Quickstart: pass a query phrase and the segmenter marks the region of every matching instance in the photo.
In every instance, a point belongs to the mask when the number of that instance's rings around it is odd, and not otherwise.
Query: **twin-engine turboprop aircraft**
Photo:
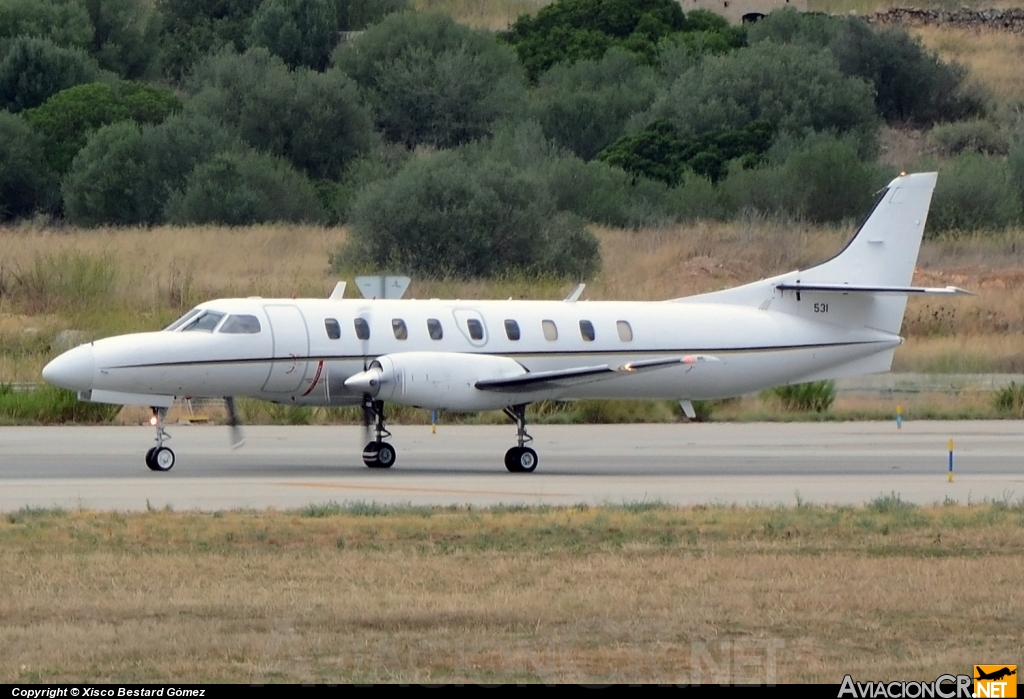
[[[175,396],[226,397],[233,425],[237,425],[233,397],[247,396],[285,404],[327,406],[362,405],[374,435],[362,454],[366,466],[386,469],[394,464],[397,452],[385,439],[384,404],[391,402],[423,408],[462,411],[502,409],[517,425],[517,444],[505,454],[505,467],[512,472],[532,472],[539,462],[526,429],[526,405],[545,399],[604,398],[678,399],[689,413],[691,400],[727,398],[778,385],[888,371],[897,345],[908,294],[967,294],[956,287],[928,288],[910,286],[936,178],[935,172],[898,176],[883,192],[851,241],[838,255],[819,265],[722,291],[660,302],[510,301],[284,299],[222,299],[201,304],[162,331],[112,337],[79,346],[55,358],[42,370],[46,381],[78,392],[82,400],[153,407],[157,437],[145,460],[153,471],[167,471],[175,462],[162,421]]]

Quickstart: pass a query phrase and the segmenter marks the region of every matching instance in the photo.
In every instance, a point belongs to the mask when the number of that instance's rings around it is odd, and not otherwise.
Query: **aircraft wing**
[[[954,286],[938,287],[920,287],[874,286],[839,284],[789,283],[776,284],[777,289],[784,291],[838,293],[842,294],[857,293],[865,293],[875,295],[911,295],[918,294],[941,295],[975,295],[971,292]]]
[[[718,362],[718,358],[707,355],[689,355],[682,357],[660,358],[635,361],[616,366],[608,364],[538,372],[530,372],[519,376],[497,379],[486,379],[476,382],[475,387],[482,390],[507,393],[528,392],[553,388],[559,388],[600,381],[621,376],[699,362]]]

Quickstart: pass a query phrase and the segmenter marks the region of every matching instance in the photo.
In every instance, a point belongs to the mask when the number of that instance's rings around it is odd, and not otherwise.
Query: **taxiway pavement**
[[[501,457],[514,440],[513,426],[440,426],[434,435],[428,426],[394,426],[392,442],[399,455],[392,470],[367,469],[360,460],[364,432],[359,427],[246,427],[246,445],[237,451],[229,448],[227,428],[207,425],[169,426],[178,463],[167,473],[152,473],[143,464],[144,451],[154,443],[150,427],[0,427],[0,512],[29,507],[56,507],[106,510],[275,508],[288,509],[329,501],[419,505],[590,504],[662,501],[669,503],[783,504],[808,503],[861,504],[892,492],[911,502],[1024,500],[1024,421],[913,421],[898,429],[890,422],[530,426],[541,463],[534,474],[506,473]],[[954,439],[954,481],[947,480],[948,439]]]

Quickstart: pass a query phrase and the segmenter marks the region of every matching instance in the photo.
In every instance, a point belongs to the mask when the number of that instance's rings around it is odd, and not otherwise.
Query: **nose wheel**
[[[148,468],[153,471],[169,471],[175,463],[175,453],[163,443],[171,438],[164,428],[164,419],[168,409],[152,407],[153,415],[150,422],[156,429],[156,439],[157,445],[148,450],[145,457],[145,462]]]
[[[364,448],[362,457],[365,465],[370,468],[378,468],[385,469],[389,468],[394,464],[396,457],[396,451],[393,446],[383,440],[391,434],[386,428],[384,422],[384,401],[364,400],[364,409],[368,415],[372,416],[374,425],[375,439],[367,444]]]

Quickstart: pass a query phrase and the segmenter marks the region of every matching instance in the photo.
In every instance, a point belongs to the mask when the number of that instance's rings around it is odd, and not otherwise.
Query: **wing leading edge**
[[[635,361],[616,366],[607,364],[584,367],[528,373],[518,376],[496,379],[484,379],[475,383],[476,389],[506,393],[531,392],[552,388],[559,388],[594,382],[627,375],[662,369],[675,366],[705,362],[719,362],[718,358],[708,355],[690,355],[682,357],[661,358]]]

